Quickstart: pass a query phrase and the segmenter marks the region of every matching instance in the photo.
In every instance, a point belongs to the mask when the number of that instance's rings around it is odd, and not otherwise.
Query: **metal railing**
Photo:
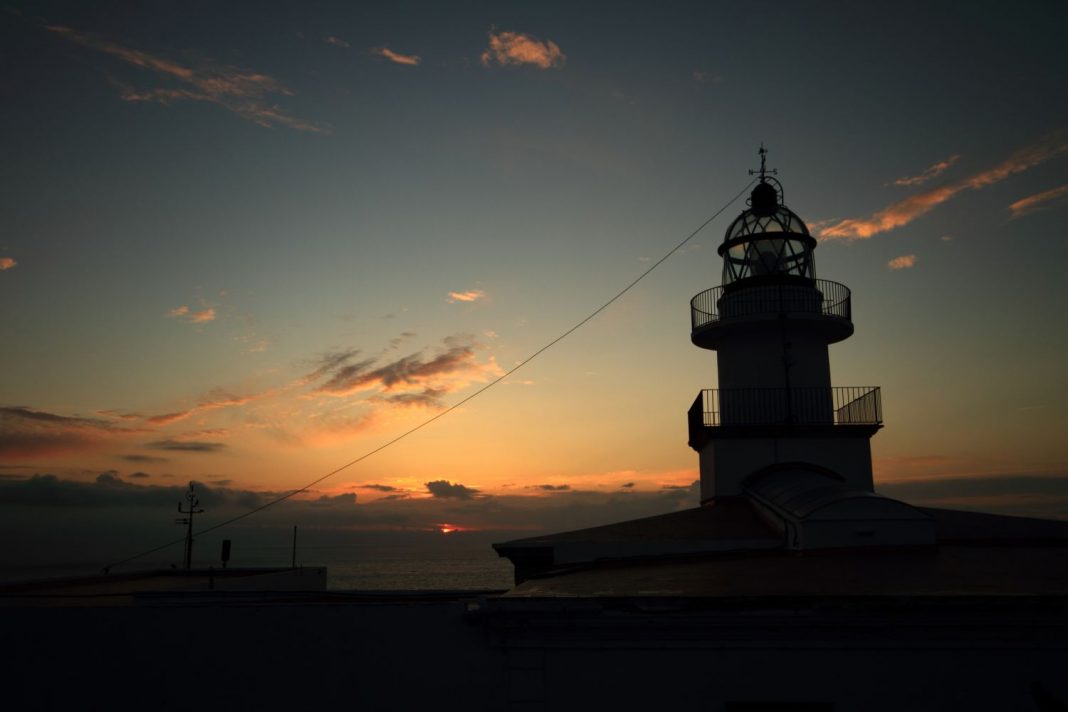
[[[691,433],[700,427],[790,425],[876,425],[882,423],[880,388],[876,387],[835,387],[823,388],[797,387],[786,388],[708,389],[700,391],[688,414]]]
[[[851,319],[851,298],[849,288],[842,284],[827,280],[814,280],[814,285],[762,285],[724,292],[722,285],[697,294],[691,301],[691,320],[693,330],[733,317],[768,315],[788,313],[801,314],[818,314],[822,316],[847,320]]]

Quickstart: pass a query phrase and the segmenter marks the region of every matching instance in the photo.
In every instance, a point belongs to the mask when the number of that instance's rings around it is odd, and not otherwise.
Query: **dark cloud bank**
[[[437,547],[442,535],[436,532],[444,522],[472,531],[462,534],[487,547],[492,541],[585,527],[663,513],[697,504],[697,488],[668,488],[655,492],[594,492],[569,489],[566,485],[549,485],[544,496],[486,494],[472,487],[442,479],[427,481],[424,493],[405,492],[384,484],[357,487],[386,495],[372,502],[363,502],[356,492],[337,494],[310,493],[281,503],[240,522],[198,538],[196,550],[207,557],[217,551],[222,538],[234,539],[235,547],[287,547],[294,524],[300,526],[302,546],[364,545],[372,539],[380,547],[402,541],[419,546]],[[182,529],[174,524],[178,502],[184,501],[187,484],[159,484],[159,478],[141,470],[124,476],[114,471],[100,473],[93,482],[74,481],[49,474],[0,478],[0,530],[7,540],[25,544],[6,548],[0,567],[80,562],[102,565],[182,537]],[[195,483],[204,514],[198,516],[198,528],[208,527],[273,500],[284,492],[253,491],[227,486],[220,480]],[[181,558],[180,546],[145,560],[145,564],[168,565]]]
[[[334,494],[315,492],[283,502],[238,523],[198,538],[197,551],[209,563],[223,538],[232,539],[240,552],[264,546],[286,552],[294,524],[299,526],[303,546],[405,546],[429,549],[443,544],[437,529],[445,522],[471,531],[462,535],[483,548],[495,541],[547,532],[564,531],[664,513],[697,505],[697,482],[685,487],[667,486],[655,491],[626,488],[610,492],[578,490],[560,483],[523,486],[524,494],[491,495],[457,482],[439,479],[425,482],[425,492],[408,492],[389,485],[369,484],[355,487],[384,497],[366,503],[356,491]],[[111,471],[99,474],[93,482],[74,481],[48,474],[0,476],[0,533],[7,543],[0,558],[0,569],[33,565],[45,566],[76,562],[102,565],[181,537],[182,531],[174,523],[177,505],[184,497],[187,486],[141,471],[124,475]],[[918,505],[976,510],[1011,515],[1068,518],[1068,474],[1055,474],[933,479],[879,486],[880,492]],[[284,492],[256,491],[230,487],[224,479],[195,484],[205,513],[198,518],[198,528],[209,527],[275,499]],[[181,550],[176,546],[145,560],[144,564],[165,565],[179,561]]]

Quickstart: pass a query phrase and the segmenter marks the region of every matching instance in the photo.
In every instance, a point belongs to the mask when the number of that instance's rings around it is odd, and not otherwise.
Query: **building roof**
[[[552,561],[506,594],[510,597],[598,597],[901,596],[1068,595],[1068,522],[1034,519],[931,508],[920,510],[934,521],[939,543],[926,547],[847,548],[797,552],[787,550],[781,539],[744,498],[733,498],[705,507],[602,527],[495,545],[500,554],[521,558],[523,547],[541,548],[552,553],[565,549],[593,551],[597,541],[605,556]],[[624,556],[612,556],[613,546],[619,552],[633,539],[644,543]],[[717,535],[723,536],[718,547],[699,549]],[[654,551],[650,542],[662,542],[661,551]]]
[[[782,534],[764,519],[751,501],[742,497],[717,499],[714,503],[686,510],[586,529],[514,540],[493,545],[500,555],[512,557],[540,550],[553,552],[552,563],[562,564],[600,559],[624,558],[638,556],[674,555],[712,551],[739,551],[777,548],[782,542]]]

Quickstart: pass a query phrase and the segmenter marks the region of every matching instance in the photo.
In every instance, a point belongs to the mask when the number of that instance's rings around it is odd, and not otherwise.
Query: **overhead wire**
[[[612,297],[561,334],[538,349],[507,371],[445,409],[371,450],[300,487],[240,514],[201,530],[194,532],[193,536],[197,537],[225,527],[254,515],[304,492],[335,475],[369,458],[419,431],[489,390],[509,377],[593,319],[623,296],[688,243],[743,195],[756,180],[755,178],[687,236]],[[185,536],[104,566],[105,573],[111,569],[186,541]]]

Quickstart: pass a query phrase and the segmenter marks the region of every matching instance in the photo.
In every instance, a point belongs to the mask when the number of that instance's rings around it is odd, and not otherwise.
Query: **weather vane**
[[[762,142],[758,152],[760,156],[761,163],[759,171],[750,169],[748,174],[753,175],[759,173],[761,183],[765,182],[766,174],[777,175],[777,169],[766,169],[766,159],[767,151]]]

